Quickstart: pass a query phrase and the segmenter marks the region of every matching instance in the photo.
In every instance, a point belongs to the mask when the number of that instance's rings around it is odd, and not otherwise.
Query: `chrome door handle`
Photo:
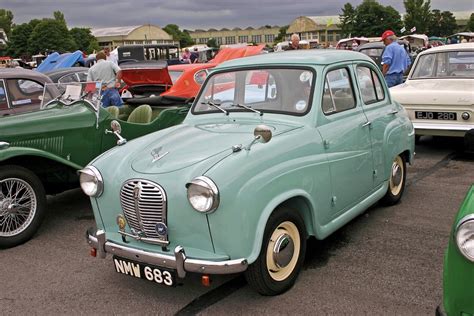
[[[361,126],[363,127],[369,126],[372,124],[370,123],[372,122],[368,121]]]
[[[392,114],[393,115],[398,113],[399,111],[395,109],[394,109],[389,112],[388,113],[388,114]]]

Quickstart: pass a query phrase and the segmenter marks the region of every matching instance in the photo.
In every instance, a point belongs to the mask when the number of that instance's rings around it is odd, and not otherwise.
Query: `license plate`
[[[113,260],[116,272],[134,277],[143,279],[160,284],[171,287],[176,285],[176,276],[174,271],[172,271],[145,264],[114,256]]]
[[[415,111],[415,115],[416,119],[438,120],[457,120],[457,113],[455,112],[442,112],[422,111]]]

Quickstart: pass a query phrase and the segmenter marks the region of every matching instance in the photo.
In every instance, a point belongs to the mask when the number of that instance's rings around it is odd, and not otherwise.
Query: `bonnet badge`
[[[162,147],[160,147],[153,149],[151,152],[152,158],[153,156],[152,163],[153,163],[159,160],[168,154],[170,152],[166,152],[162,154],[160,154]]]

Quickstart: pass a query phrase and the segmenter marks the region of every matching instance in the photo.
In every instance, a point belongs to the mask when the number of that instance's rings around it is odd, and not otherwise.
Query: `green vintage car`
[[[452,228],[452,232],[444,259],[443,288],[443,304],[438,307],[436,311],[436,315],[463,315],[467,316],[474,315],[474,291],[473,287],[474,283],[474,184],[468,192],[455,218],[454,224]]]
[[[183,124],[139,138],[106,153],[82,170],[80,178],[82,189],[91,197],[97,228],[92,228],[86,233],[92,254],[105,258],[107,253],[114,255],[112,265],[118,272],[173,287],[186,273],[200,273],[205,284],[211,275],[244,272],[248,281],[261,295],[276,295],[289,289],[295,282],[303,261],[309,235],[322,240],[381,199],[388,204],[398,203],[404,191],[407,162],[412,163],[414,152],[414,129],[404,109],[392,99],[379,69],[370,58],[360,53],[345,51],[314,51],[286,52],[257,56],[226,62],[210,73]]]
[[[119,130],[121,125],[123,137],[119,142],[124,143],[130,139],[180,123],[188,111],[188,107],[169,107],[151,109],[147,104],[123,114],[123,120],[116,118],[120,115],[118,108],[112,108],[108,111],[100,107],[99,92],[94,83],[83,84],[77,83],[63,85],[46,85],[43,97],[43,107],[16,115],[0,117],[0,247],[11,247],[24,242],[31,238],[37,230],[45,214],[46,208],[46,194],[55,194],[79,185],[77,171],[100,154],[116,145],[117,137],[109,130],[112,123],[114,129]],[[154,110],[156,118],[151,122]],[[73,94],[78,94],[74,99]]]

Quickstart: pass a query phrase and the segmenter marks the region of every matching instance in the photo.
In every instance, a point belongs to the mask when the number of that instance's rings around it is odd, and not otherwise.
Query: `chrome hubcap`
[[[395,186],[399,186],[402,180],[402,174],[401,167],[396,163],[394,163],[392,167],[392,181]]]
[[[13,178],[10,178],[0,181],[0,237],[11,237],[21,233],[30,225],[36,213],[36,207],[37,201],[35,193],[31,186],[28,183],[21,179]]]
[[[294,250],[294,243],[291,237],[287,234],[282,234],[284,235],[279,236],[275,243],[273,250],[273,257],[275,264],[278,268],[283,268],[287,266],[290,262],[293,256]]]

